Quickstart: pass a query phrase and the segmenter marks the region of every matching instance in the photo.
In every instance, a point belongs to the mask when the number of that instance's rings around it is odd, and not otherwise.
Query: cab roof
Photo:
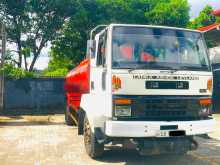
[[[141,27],[156,28],[168,29],[179,30],[188,31],[201,33],[201,31],[192,29],[183,28],[175,27],[165,26],[151,25],[146,25],[132,24],[110,24],[108,27],[122,26],[127,27]]]

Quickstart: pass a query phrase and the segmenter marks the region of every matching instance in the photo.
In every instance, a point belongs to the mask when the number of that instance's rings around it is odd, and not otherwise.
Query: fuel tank
[[[67,107],[71,107],[72,110],[76,111],[78,110],[80,106],[81,98],[82,94],[89,93],[90,87],[89,83],[90,75],[90,61],[87,59],[85,59],[75,68],[68,73],[65,79],[64,86],[64,87],[66,94]]]
[[[80,94],[89,93],[89,87],[90,69],[90,61],[87,59],[85,59],[75,68],[68,73],[65,79],[64,88],[67,93],[71,93]]]

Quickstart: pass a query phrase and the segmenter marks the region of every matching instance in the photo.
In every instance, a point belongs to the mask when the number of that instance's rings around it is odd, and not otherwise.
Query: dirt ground
[[[121,165],[175,165],[220,165],[220,115],[215,115],[215,119],[219,122],[216,126],[216,132],[209,135],[212,138],[204,138],[198,137],[196,138],[200,145],[199,149],[182,156],[178,155],[172,156],[162,155],[164,156],[141,156],[134,150],[124,150],[119,147],[112,147],[111,150],[107,149],[103,157],[98,160],[93,160],[88,157],[84,149],[83,140],[82,136],[77,136],[77,127],[69,127],[64,124],[64,115],[54,115],[52,116],[28,116],[6,117],[0,117],[0,165],[104,165],[108,164]]]

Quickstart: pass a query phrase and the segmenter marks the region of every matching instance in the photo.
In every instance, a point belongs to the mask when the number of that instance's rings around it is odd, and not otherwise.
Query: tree
[[[145,13],[145,16],[148,17],[151,24],[160,25],[172,26],[177,27],[186,27],[189,21],[189,6],[187,0],[171,0],[168,4],[167,1],[162,1],[164,2],[159,3],[151,10],[150,11]]]
[[[69,17],[75,13],[77,4],[75,0],[0,0],[0,19],[3,19],[7,27],[9,41],[16,44],[17,48],[14,52],[18,54],[18,60],[15,62],[20,69],[24,58],[25,68],[26,70],[33,71],[35,63],[41,52],[44,47],[47,46],[48,42],[54,40],[59,33],[64,23]],[[31,63],[28,67],[26,58],[30,56],[34,57]]]
[[[99,24],[120,23],[143,24],[166,25],[171,26],[184,27],[188,24],[189,20],[189,6],[187,0],[125,0],[80,0],[78,11],[71,17],[69,21],[62,30],[60,35],[52,43],[52,49],[55,56],[51,59],[58,61],[65,57],[70,60],[73,65],[77,64],[85,57],[86,47],[86,42],[89,36],[89,31],[94,27]]]
[[[98,0],[98,4],[102,9],[102,13],[106,13],[104,19],[108,24],[109,22],[128,23],[147,24],[164,25],[173,26],[184,27],[186,26],[189,20],[189,6],[187,0],[156,0],[158,1],[152,0],[115,0]]]
[[[200,12],[199,16],[190,22],[189,23],[188,27],[191,28],[196,29],[200,27],[210,25],[215,23],[216,22],[220,21],[218,18],[213,15],[212,16],[213,9],[210,5],[206,5],[202,11]]]
[[[50,54],[51,59],[49,63],[48,68],[44,70],[43,75],[43,76],[50,77],[62,77],[66,75],[69,70],[73,67],[70,60],[69,59],[65,57],[61,58],[57,58],[56,56],[57,55],[52,52],[54,51],[51,51]]]
[[[8,79],[20,79],[29,77],[30,78],[36,77],[37,76],[33,73],[35,72],[29,72],[23,69],[24,68],[19,68],[15,67],[12,63],[5,63],[3,67],[4,68],[0,68],[0,73],[3,72],[4,72],[4,76]]]

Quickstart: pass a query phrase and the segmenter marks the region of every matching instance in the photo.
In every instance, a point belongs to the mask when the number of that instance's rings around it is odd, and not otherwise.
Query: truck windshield
[[[112,67],[119,69],[161,69],[190,70],[194,70],[209,71],[210,69],[206,47],[204,43],[202,35],[198,32],[174,29],[157,28],[137,27],[119,27],[113,27],[112,50]]]

